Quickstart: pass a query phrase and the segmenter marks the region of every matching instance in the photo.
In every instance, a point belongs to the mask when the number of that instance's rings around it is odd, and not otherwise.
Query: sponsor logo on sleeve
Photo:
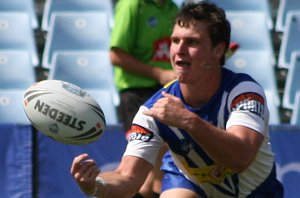
[[[129,141],[129,142],[134,140],[138,140],[141,141],[146,142],[150,141],[153,137],[153,132],[150,131],[140,126],[136,125],[132,125],[131,129],[128,131],[129,135],[128,139]]]
[[[232,102],[230,107],[231,111],[248,111],[257,115],[263,118],[264,117],[264,113],[265,103],[264,98],[260,95],[256,93],[248,92],[250,93],[245,93],[241,94],[234,98],[234,99]]]

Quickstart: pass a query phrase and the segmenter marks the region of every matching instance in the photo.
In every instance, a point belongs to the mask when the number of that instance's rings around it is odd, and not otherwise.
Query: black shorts
[[[156,86],[152,88],[133,88],[124,90],[120,92],[120,100],[121,98],[119,109],[120,119],[125,129],[125,131],[129,130],[132,124],[133,119],[139,108],[143,103],[162,87]]]

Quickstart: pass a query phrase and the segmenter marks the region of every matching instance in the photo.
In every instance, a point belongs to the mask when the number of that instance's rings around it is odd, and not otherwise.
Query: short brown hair
[[[230,24],[226,17],[224,10],[218,7],[214,4],[206,2],[199,2],[197,3],[189,3],[184,6],[178,14],[175,20],[175,24],[186,27],[195,23],[198,21],[204,21],[208,24],[208,28],[213,47],[221,42],[225,42],[226,45],[224,54],[220,61],[223,66],[225,62],[225,53],[228,48],[230,43],[230,39],[231,29]]]

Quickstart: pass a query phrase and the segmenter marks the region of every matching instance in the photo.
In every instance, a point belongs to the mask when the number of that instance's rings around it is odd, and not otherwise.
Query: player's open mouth
[[[190,66],[191,64],[190,63],[186,61],[180,61],[182,60],[178,61],[175,62],[177,66],[186,67]]]

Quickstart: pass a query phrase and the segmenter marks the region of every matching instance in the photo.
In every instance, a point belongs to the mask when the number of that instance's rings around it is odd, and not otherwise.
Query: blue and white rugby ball
[[[34,84],[27,89],[24,96],[23,106],[26,114],[33,126],[43,134],[55,140],[66,144],[79,145],[84,145],[96,141],[102,134],[105,130],[106,127],[105,116],[99,104],[86,92],[77,86],[67,82],[56,80],[45,80]]]

